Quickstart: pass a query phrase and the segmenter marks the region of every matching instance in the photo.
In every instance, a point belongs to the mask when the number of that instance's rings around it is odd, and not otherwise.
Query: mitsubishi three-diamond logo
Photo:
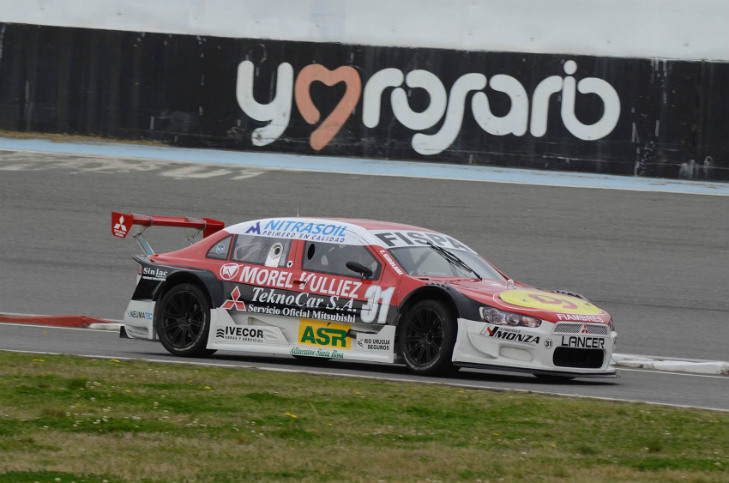
[[[129,217],[129,214],[126,218],[125,215],[117,213],[112,213],[112,233],[115,237],[124,238],[126,237],[132,225],[133,219]],[[118,218],[114,217],[118,216]]]
[[[231,293],[231,298],[227,299],[221,307],[223,309],[230,310],[234,308],[239,311],[245,311],[246,309],[245,305],[243,301],[239,300],[241,294],[238,287],[235,287]]]

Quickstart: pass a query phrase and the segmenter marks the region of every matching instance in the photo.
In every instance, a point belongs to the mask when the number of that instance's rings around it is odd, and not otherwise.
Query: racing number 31
[[[360,318],[361,317],[362,322],[369,323],[374,322],[376,317],[379,324],[385,324],[391,300],[395,287],[391,287],[384,290],[378,285],[374,285],[369,287],[365,293],[368,302],[362,306]],[[376,316],[379,309],[379,317]],[[381,301],[381,310],[380,308]]]

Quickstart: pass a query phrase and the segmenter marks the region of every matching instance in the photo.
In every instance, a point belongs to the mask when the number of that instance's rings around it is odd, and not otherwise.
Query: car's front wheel
[[[206,296],[198,286],[192,284],[184,283],[173,287],[164,294],[158,303],[155,313],[155,326],[161,343],[169,352],[175,355],[189,357],[202,357],[210,355],[216,351],[206,348],[210,324],[210,308]]]
[[[453,372],[452,357],[457,331],[456,321],[450,310],[441,302],[434,300],[424,300],[415,304],[401,319],[398,335],[401,355],[408,369],[414,373],[424,375],[442,375]]]

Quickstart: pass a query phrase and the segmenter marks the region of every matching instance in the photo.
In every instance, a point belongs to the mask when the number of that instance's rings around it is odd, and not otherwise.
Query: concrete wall
[[[0,56],[0,128],[24,131],[61,132],[125,138],[162,140],[171,144],[396,159],[411,159],[694,179],[729,180],[729,0],[645,0],[641,1],[533,0],[388,0],[273,0],[266,2],[231,0],[124,0],[28,0],[23,2],[0,0]]]
[[[0,0],[0,22],[223,37],[343,43],[383,46],[427,47],[460,50],[565,54],[695,60],[729,60],[729,0],[366,0],[21,0]]]

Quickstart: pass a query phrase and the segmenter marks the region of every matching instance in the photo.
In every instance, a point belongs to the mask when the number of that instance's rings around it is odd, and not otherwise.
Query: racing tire
[[[213,354],[215,350],[206,348],[207,341],[210,328],[210,306],[206,296],[198,286],[186,282],[173,287],[164,294],[158,303],[155,313],[155,327],[160,341],[167,351],[174,355],[186,357],[205,357]]]
[[[431,376],[445,375],[456,372],[456,368],[452,365],[452,358],[457,332],[457,327],[455,319],[450,310],[441,302],[434,300],[424,300],[415,304],[403,317],[398,328],[399,351],[408,369],[415,374]]]

